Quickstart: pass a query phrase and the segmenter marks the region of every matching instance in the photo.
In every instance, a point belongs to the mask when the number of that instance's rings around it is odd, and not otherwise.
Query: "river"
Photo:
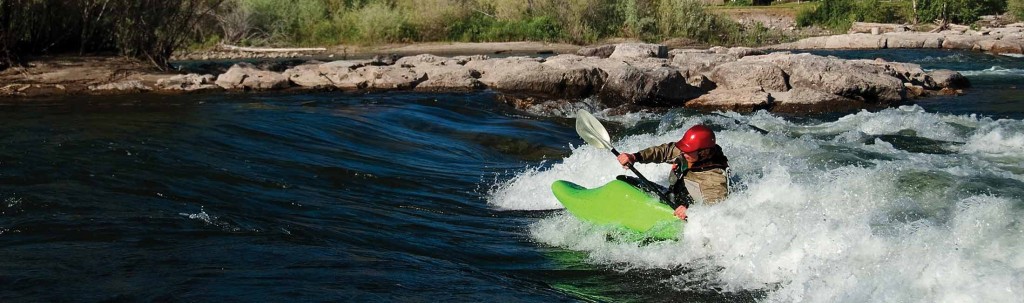
[[[975,85],[962,96],[935,97],[884,110],[795,117],[762,112],[710,114],[684,110],[611,116],[599,111],[620,151],[629,151],[676,140],[689,125],[711,124],[733,168],[733,194],[719,206],[694,206],[680,241],[636,242],[616,231],[583,223],[562,211],[547,186],[560,178],[596,187],[624,173],[609,152],[589,147],[575,134],[572,117],[550,117],[519,111],[497,101],[492,91],[446,94],[399,92],[360,94],[329,92],[241,93],[62,97],[58,99],[0,100],[0,282],[1,302],[77,301],[92,302],[376,301],[543,302],[607,301],[626,302],[837,302],[952,301],[1015,302],[1024,294],[1024,106],[1024,59],[966,52],[889,50],[818,52],[846,58],[882,58],[962,71]],[[637,168],[655,182],[667,182],[667,167],[645,163]]]

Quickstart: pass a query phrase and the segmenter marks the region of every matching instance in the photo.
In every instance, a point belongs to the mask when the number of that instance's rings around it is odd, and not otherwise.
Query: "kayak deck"
[[[620,227],[642,234],[647,237],[662,239],[675,239],[682,229],[683,222],[675,217],[671,208],[663,203],[657,198],[621,180],[614,180],[602,186],[591,189],[586,188],[568,181],[558,180],[551,185],[553,194],[571,214],[578,218],[598,225]]]

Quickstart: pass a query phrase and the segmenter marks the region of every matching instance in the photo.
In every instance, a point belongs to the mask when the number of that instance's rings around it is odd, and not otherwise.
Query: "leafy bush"
[[[797,24],[801,26],[818,25],[838,31],[844,31],[849,28],[854,20],[853,12],[856,8],[856,3],[852,0],[823,0],[818,6],[812,9],[804,9],[799,12],[796,19]]]
[[[393,8],[382,2],[372,3],[350,13],[345,17],[354,19],[355,30],[359,41],[366,43],[386,43],[408,41],[415,37],[415,28],[408,22],[407,15],[400,11]]]
[[[1008,11],[1017,18],[1018,21],[1024,21],[1024,0],[1008,0]]]
[[[865,22],[892,23],[906,23],[913,19],[913,12],[912,3],[907,1],[864,0],[860,1],[852,0],[824,0],[816,7],[804,8],[799,11],[796,18],[796,22],[798,26],[818,25],[839,32],[847,31],[854,21]]]
[[[173,1],[151,0],[73,1],[41,0],[0,0],[0,68],[16,63],[29,55],[48,53],[86,52],[112,52],[149,61],[161,68],[167,67],[167,61],[173,51],[195,38],[191,34],[198,18],[217,6],[222,0],[181,0]]]
[[[891,23],[905,23],[913,19],[913,10],[911,1],[900,1],[864,0],[856,4],[855,9],[852,13],[853,20],[864,22]]]
[[[727,43],[736,41],[736,37],[740,32],[740,25],[724,17],[707,12],[698,0],[660,0],[658,15],[658,28],[662,38],[681,37],[711,43]]]
[[[936,20],[945,20],[949,22],[964,24],[971,23],[978,20],[980,16],[990,14],[997,14],[1005,11],[1007,7],[1007,0],[918,0],[918,13],[919,21],[926,22]]]

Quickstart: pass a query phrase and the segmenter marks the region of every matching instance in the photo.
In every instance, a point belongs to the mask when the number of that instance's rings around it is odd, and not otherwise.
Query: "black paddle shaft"
[[[646,179],[632,164],[633,163],[628,163],[627,166],[644,184],[647,187],[656,193],[659,197],[661,201],[668,205],[674,210],[679,206],[673,201],[667,197],[664,193],[657,189],[652,182]],[[617,157],[621,154],[615,148],[611,148],[611,152]]]

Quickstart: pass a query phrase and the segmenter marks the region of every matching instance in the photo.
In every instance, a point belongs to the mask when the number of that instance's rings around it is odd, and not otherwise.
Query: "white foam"
[[[545,244],[586,252],[591,263],[627,270],[646,268],[688,269],[666,281],[681,289],[767,290],[766,302],[1018,302],[1024,293],[1024,214],[1021,197],[1005,197],[959,190],[958,182],[988,178],[1024,180],[1000,159],[1024,156],[1024,123],[1019,120],[1000,120],[929,113],[915,106],[849,115],[833,122],[796,124],[764,112],[746,116],[733,115],[666,116],[655,134],[630,136],[613,143],[623,152],[676,140],[685,128],[695,123],[711,123],[727,129],[716,133],[739,181],[729,198],[716,206],[693,205],[681,241],[642,245],[614,231],[586,224],[563,212],[530,225],[531,237]],[[590,187],[602,185],[623,172],[609,152],[585,146],[576,148],[562,162],[542,170],[530,169],[495,188],[488,202],[504,209],[547,209],[560,208],[550,193],[549,183],[562,178]],[[921,154],[901,150],[881,140],[862,140],[868,136],[901,133],[964,144],[951,154]],[[646,177],[664,184],[667,178],[667,165],[639,165]],[[860,164],[817,165],[814,160],[827,157],[859,157]],[[771,131],[767,136],[750,130],[744,122]]]
[[[989,123],[975,130],[974,132],[968,139],[961,152],[970,153],[1024,157],[1024,123],[1018,120],[1008,120],[1004,119]]]
[[[994,66],[983,70],[979,70],[959,71],[962,75],[967,76],[982,76],[986,75],[1009,76],[1024,76],[1024,69],[1006,68],[999,66]]]

